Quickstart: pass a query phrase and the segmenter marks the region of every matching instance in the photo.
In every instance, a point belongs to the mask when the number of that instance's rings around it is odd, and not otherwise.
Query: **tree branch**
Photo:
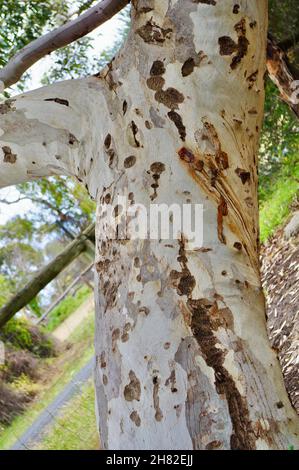
[[[89,249],[89,245],[88,241],[95,242],[95,225],[91,224],[55,258],[50,263],[44,267],[13,297],[9,301],[9,302],[0,309],[0,328],[21,309],[26,306],[29,302],[67,266],[83,252]]]
[[[267,52],[267,67],[269,76],[279,90],[283,100],[292,110],[299,119],[299,83],[293,75],[292,75],[287,57],[283,50],[279,47],[271,37],[268,37]]]
[[[88,10],[77,18],[35,40],[30,43],[18,52],[7,64],[0,72],[0,82],[2,82],[2,88],[8,87],[16,83],[21,77],[30,67],[44,56],[73,42],[86,35],[90,32],[110,19],[128,4],[130,0],[103,0],[96,5]]]

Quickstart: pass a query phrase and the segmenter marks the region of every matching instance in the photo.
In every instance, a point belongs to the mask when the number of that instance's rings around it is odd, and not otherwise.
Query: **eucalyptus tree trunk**
[[[115,60],[95,77],[62,83],[26,94],[2,106],[0,119],[2,156],[0,182],[2,186],[35,177],[56,173],[73,174],[85,183],[98,204],[96,269],[96,360],[95,375],[98,424],[103,448],[117,449],[283,449],[298,445],[298,421],[285,390],[279,364],[267,338],[264,299],[260,282],[258,251],[257,150],[263,113],[267,15],[267,0],[217,0],[133,0],[132,26],[128,41]],[[120,216],[119,195],[125,196],[127,206],[142,205],[149,213],[153,204],[178,205],[203,204],[203,246],[194,249],[183,229],[177,239],[112,238],[105,231],[105,204],[111,203],[117,223],[117,233],[126,232],[127,219]],[[169,212],[170,225],[175,223]]]

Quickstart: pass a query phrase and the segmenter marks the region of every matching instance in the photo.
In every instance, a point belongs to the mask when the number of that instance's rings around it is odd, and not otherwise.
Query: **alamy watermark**
[[[118,196],[113,204],[102,204],[98,206],[97,215],[97,222],[99,226],[99,233],[104,239],[123,240],[179,240],[183,235],[191,249],[200,248],[203,246],[203,204],[178,204],[174,203],[170,205],[164,204],[157,204],[151,203],[147,208],[144,204],[130,202],[126,196]]]

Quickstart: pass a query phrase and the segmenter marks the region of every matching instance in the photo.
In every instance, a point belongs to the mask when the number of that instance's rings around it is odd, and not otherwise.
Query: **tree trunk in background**
[[[4,157],[0,161],[0,186],[55,173],[71,174],[82,180],[98,203],[96,269],[96,360],[95,373],[98,422],[103,449],[285,449],[298,443],[298,419],[289,402],[276,356],[270,347],[266,331],[265,308],[260,281],[258,251],[257,150],[263,112],[267,17],[267,0],[175,0],[133,0],[132,28],[128,41],[117,57],[96,77],[57,84],[22,96],[0,107],[1,145]],[[183,232],[178,240],[111,240],[103,229],[102,204],[111,203],[118,213],[118,195],[126,195],[127,205],[142,204],[149,210],[152,204],[202,204],[204,209],[203,247],[196,250],[189,244],[187,234]],[[127,220],[120,219],[118,228],[120,233]]]
[[[298,439],[295,422],[296,418],[285,391],[277,358],[270,348],[266,332],[265,307],[260,281],[258,253],[257,156],[259,132],[262,124],[267,20],[267,2],[262,0],[244,1],[193,1],[159,2],[134,1],[133,29],[125,50],[118,61],[111,64],[108,77],[115,94],[109,104],[115,120],[107,128],[106,149],[113,157],[110,164],[114,169],[114,183],[98,194],[98,203],[117,204],[117,195],[127,193],[129,203],[142,203],[149,209],[151,203],[179,204],[202,203],[204,207],[204,247],[198,251],[189,250],[184,234],[178,242],[129,240],[121,242],[103,239],[103,233],[98,233],[97,269],[98,273],[96,350],[97,359],[96,386],[100,432],[103,447],[114,449],[286,449]]]

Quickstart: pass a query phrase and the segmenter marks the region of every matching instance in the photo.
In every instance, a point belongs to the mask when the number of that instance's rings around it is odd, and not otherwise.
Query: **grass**
[[[56,306],[49,315],[48,320],[46,327],[46,330],[51,332],[55,329],[68,317],[78,308],[79,308],[92,292],[88,286],[83,286],[73,295],[69,295]]]
[[[65,407],[60,416],[55,419],[55,424],[48,431],[36,448],[39,450],[95,450],[99,449],[99,440],[96,425],[94,406],[94,387],[91,380],[87,384],[82,387],[80,394],[75,396]]]
[[[10,426],[0,428],[0,449],[9,449],[16,439],[21,436],[26,429],[32,424],[42,410],[50,404],[61,390],[66,386],[75,375],[87,362],[94,354],[93,342],[94,330],[94,324],[93,315],[91,315],[80,324],[72,335],[69,340],[74,342],[74,346],[70,349],[65,351],[62,357],[55,358],[47,360],[48,366],[43,374],[48,375],[46,382],[42,385],[42,389],[34,401],[23,414],[15,418]],[[92,404],[95,402],[93,397]]]
[[[290,206],[299,190],[299,167],[293,169],[293,175],[289,176],[283,173],[277,176],[273,182],[264,193],[261,201],[260,202],[260,239],[262,243],[265,243],[278,227],[282,225],[286,220],[290,213]]]

